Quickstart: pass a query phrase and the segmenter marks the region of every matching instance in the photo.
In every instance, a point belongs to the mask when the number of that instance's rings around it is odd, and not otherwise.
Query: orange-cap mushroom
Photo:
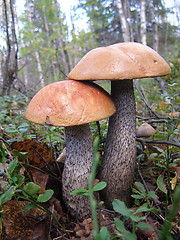
[[[82,196],[70,196],[70,192],[78,188],[87,188],[88,184],[88,178],[91,171],[93,160],[93,140],[88,123],[106,118],[112,115],[115,111],[115,106],[108,93],[104,89],[93,83],[87,83],[71,80],[56,82],[48,85],[43,88],[33,97],[28,106],[26,112],[26,118],[31,121],[40,124],[46,125],[63,126],[65,127],[66,144],[66,158],[63,171],[62,184],[63,196],[65,203],[73,215],[80,219],[90,216],[89,198]]]
[[[69,79],[80,80],[111,80],[111,95],[116,107],[116,113],[110,117],[108,131],[105,148],[103,163],[99,174],[100,180],[107,182],[107,186],[104,190],[100,192],[103,199],[108,207],[111,207],[113,199],[117,198],[127,203],[128,205],[130,198],[130,187],[133,182],[135,169],[136,153],[136,114],[134,93],[133,86],[133,78],[143,78],[167,75],[171,73],[170,67],[164,59],[155,51],[149,47],[138,43],[130,42],[126,42],[98,48],[92,50],[86,54],[69,74]]]

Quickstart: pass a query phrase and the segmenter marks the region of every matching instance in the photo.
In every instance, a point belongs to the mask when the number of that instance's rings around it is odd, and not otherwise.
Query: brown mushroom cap
[[[33,98],[29,104],[26,111],[26,118],[31,121],[36,123],[45,125],[64,126],[64,127],[69,126],[80,125],[107,118],[112,115],[115,111],[115,107],[113,102],[111,98],[107,92],[97,85],[93,83],[86,83],[77,81],[69,80],[57,82],[48,85],[41,89]]]
[[[164,59],[155,51],[149,47],[139,43],[131,42],[125,42],[112,45],[105,47],[96,48],[90,51],[84,56],[70,73],[67,78],[77,80],[115,80],[130,79],[151,77],[160,76],[166,75],[171,73],[170,67]]]
[[[140,125],[141,126],[137,129],[136,134],[137,137],[149,137],[155,134],[156,132],[156,131],[151,125],[147,123],[142,123],[144,124]]]

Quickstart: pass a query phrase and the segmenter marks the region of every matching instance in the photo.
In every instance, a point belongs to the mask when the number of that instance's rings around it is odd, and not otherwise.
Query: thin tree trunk
[[[147,45],[146,29],[146,2],[145,0],[141,0],[141,43],[145,45]]]
[[[117,6],[119,14],[121,25],[123,38],[124,40],[124,42],[126,42],[130,41],[130,34],[129,27],[126,16],[125,15],[123,8],[122,1],[120,0],[116,0],[117,4]]]
[[[129,19],[129,25],[130,37],[130,41],[133,42],[134,42],[133,29],[133,25],[131,16],[130,5],[129,0],[127,0],[126,2],[125,0],[127,12],[127,16],[126,19]]]
[[[42,71],[43,73],[41,64],[40,60],[40,56],[38,51],[35,51],[35,58],[37,63],[37,67],[39,75],[39,81],[41,85],[41,87],[44,87],[44,81],[45,83],[44,78],[42,73]],[[31,21],[32,23],[31,13],[29,9],[28,8],[28,7],[27,8],[27,16],[29,24]],[[28,6],[28,5],[29,1],[27,0],[27,6]],[[32,30],[31,31],[32,33]]]
[[[51,47],[50,40],[49,29],[48,22],[45,11],[45,6],[44,4],[42,8],[43,12],[43,16],[45,29],[46,33],[47,39],[48,48],[50,49]],[[56,74],[54,63],[50,61],[51,63],[52,70],[54,78],[55,78]]]
[[[138,7],[136,4],[136,6],[135,13],[136,11],[135,15],[136,19],[135,23],[135,27],[136,41],[139,42],[140,42],[139,26],[139,20],[138,11]]]
[[[58,51],[59,49],[57,57],[58,63],[61,73],[63,73],[64,76],[67,76],[70,70],[69,63],[68,58],[69,60],[68,51],[65,51],[65,47],[66,47],[63,41],[63,37],[61,36],[65,35],[64,33],[63,18],[62,20],[60,13],[58,16],[57,14],[57,19],[59,18],[58,24],[59,26],[56,30],[56,28],[53,30],[58,32],[57,37],[57,45],[55,47]],[[53,0],[53,2],[56,6],[58,4],[57,1],[58,0]]]
[[[42,89],[44,86],[44,78],[42,72],[42,68],[40,60],[39,52],[36,51],[35,53],[35,57],[37,62],[37,66],[39,74],[39,77]]]
[[[17,59],[18,47],[16,33],[15,28],[14,13],[14,9],[13,2],[14,1],[10,0],[10,7],[11,21],[8,20],[8,15],[7,4],[6,0],[3,0],[4,13],[5,17],[6,34],[7,40],[7,45],[8,53],[5,62],[3,77],[3,84],[2,95],[8,94],[9,96],[10,94],[12,85],[14,81],[17,77],[18,66]],[[9,22],[11,22],[11,35],[9,32]],[[12,40],[11,38],[12,36]]]
[[[167,93],[164,80],[160,77],[159,77],[154,78],[158,81],[161,91],[162,94],[167,95],[168,95],[168,91]],[[169,105],[171,103],[170,98],[169,100],[168,96],[165,96],[165,100]]]
[[[154,8],[153,3],[152,1],[149,1],[149,5],[151,14],[151,18],[153,29],[153,38],[154,36],[153,41],[153,49],[158,52],[159,46],[158,47],[159,43],[158,30],[158,25],[156,19]]]

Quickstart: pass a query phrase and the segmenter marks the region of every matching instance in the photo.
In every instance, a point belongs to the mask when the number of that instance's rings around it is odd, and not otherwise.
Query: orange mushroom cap
[[[70,80],[66,80],[64,81],[56,82],[48,85],[43,88],[33,97],[28,106],[26,112],[26,118],[31,121],[36,123],[45,125],[64,126],[69,126],[80,125],[96,121],[107,118],[112,115],[115,111],[115,107],[113,102],[109,94],[103,89],[97,85],[93,83],[88,83]]]
[[[141,78],[160,76],[163,76],[171,73],[171,69],[165,60],[155,51],[151,48],[142,44],[133,42],[126,42],[124,43],[119,43],[105,47],[96,48],[88,52],[71,71],[68,76],[69,79],[80,80],[119,80]]]

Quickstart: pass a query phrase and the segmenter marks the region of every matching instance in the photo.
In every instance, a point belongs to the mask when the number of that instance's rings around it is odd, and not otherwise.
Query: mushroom
[[[93,140],[89,125],[88,123],[107,118],[115,112],[115,107],[109,94],[104,89],[93,83],[88,83],[70,80],[68,80],[57,82],[48,85],[43,88],[33,97],[28,106],[26,112],[26,118],[31,121],[39,124],[46,125],[61,126],[65,127],[66,145],[66,156],[62,179],[62,186],[63,198],[66,205],[70,210],[71,214],[81,220],[86,217],[90,217],[90,210],[88,197],[82,196],[70,196],[70,193],[77,188],[87,188],[88,184],[88,178],[91,171],[93,160]]]
[[[136,135],[138,137],[149,137],[155,134],[156,132],[156,131],[151,125],[147,123],[143,123],[143,125],[142,123],[138,129],[137,128]]]
[[[101,169],[99,174],[100,180],[107,181],[107,186],[104,190],[100,192],[103,199],[108,207],[111,207],[113,199],[117,198],[123,201],[129,206],[130,196],[130,187],[133,182],[135,168],[136,154],[136,115],[135,100],[133,86],[133,78],[143,78],[167,75],[171,72],[169,65],[166,62],[158,53],[149,47],[138,43],[130,42],[126,42],[98,48],[92,50],[86,54],[69,74],[69,79],[80,80],[111,80],[111,95],[116,107],[116,113],[110,117],[107,137],[105,147],[104,157]]]

